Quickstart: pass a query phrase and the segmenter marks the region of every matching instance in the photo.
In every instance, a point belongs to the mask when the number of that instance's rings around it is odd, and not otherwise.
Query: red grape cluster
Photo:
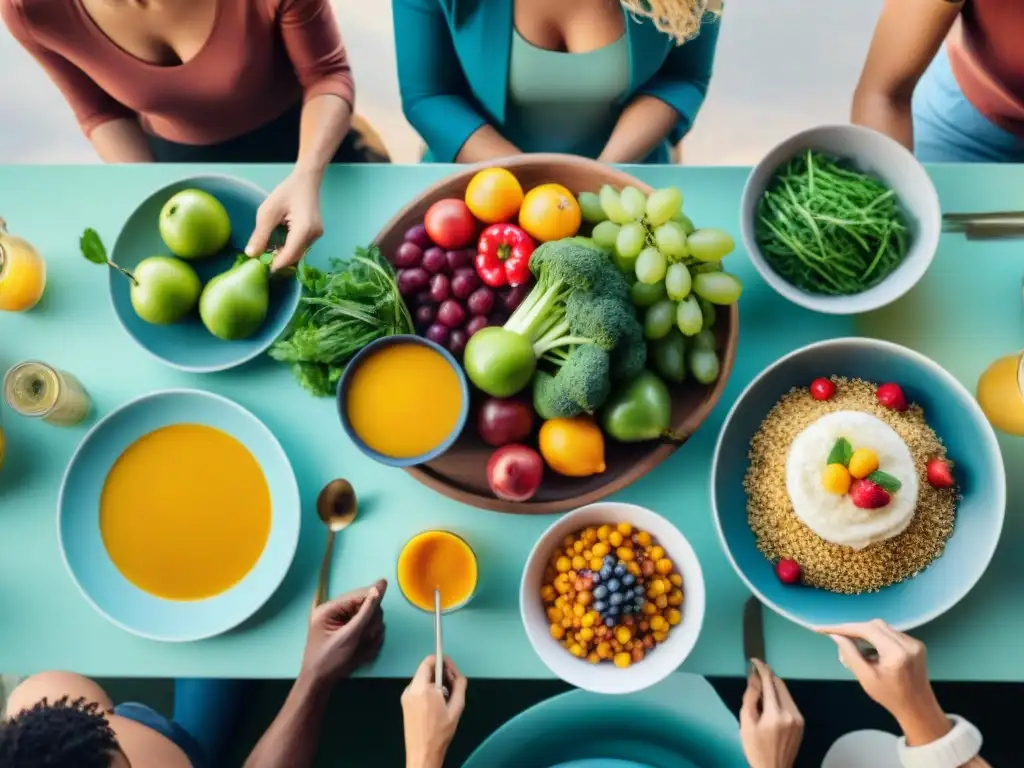
[[[397,272],[397,286],[413,314],[418,333],[448,349],[459,359],[470,337],[483,328],[493,325],[502,325],[527,294],[532,286],[528,284],[495,290],[483,284],[473,266],[475,249],[445,250],[433,243],[421,223],[406,231],[403,242],[391,257]]]

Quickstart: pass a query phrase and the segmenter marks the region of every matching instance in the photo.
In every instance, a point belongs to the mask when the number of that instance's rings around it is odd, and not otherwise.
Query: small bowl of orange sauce
[[[470,399],[468,381],[462,368],[449,351],[427,339],[412,335],[397,335],[379,339],[363,348],[349,363],[338,385],[337,404],[343,427],[350,438],[362,452],[379,462],[394,467],[407,467],[428,462],[446,452],[458,438],[468,418]]]
[[[449,613],[467,605],[475,595],[478,582],[478,562],[475,552],[465,540],[456,534],[442,530],[428,530],[418,534],[406,543],[399,556],[397,567],[397,579],[402,594],[415,607],[428,612],[434,612],[434,589],[440,590],[442,613]]]

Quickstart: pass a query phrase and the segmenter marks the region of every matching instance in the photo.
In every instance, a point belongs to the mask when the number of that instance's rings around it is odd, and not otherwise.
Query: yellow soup
[[[397,571],[399,585],[404,595],[413,605],[426,611],[434,611],[434,589],[440,590],[442,610],[446,610],[464,603],[472,596],[477,584],[477,563],[475,555],[467,543],[459,537],[446,531],[427,531],[416,536],[407,543],[400,554]]]
[[[202,425],[181,424],[160,428],[134,442],[117,460],[106,479],[100,501],[100,530],[107,552],[120,572],[137,587],[160,598],[172,600],[200,600],[220,594],[238,583],[256,564],[268,540],[271,526],[271,500],[268,484],[257,461],[239,441],[219,430]]]
[[[345,402],[346,412],[353,431],[372,450],[389,458],[406,459],[423,455],[438,447],[450,436],[457,426],[463,405],[461,383],[457,374],[446,358],[433,349],[414,343],[396,343],[380,348],[361,361],[351,375]]]

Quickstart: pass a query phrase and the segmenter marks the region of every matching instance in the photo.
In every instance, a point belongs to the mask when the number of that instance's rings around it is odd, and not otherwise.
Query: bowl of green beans
[[[903,145],[876,131],[856,125],[825,125],[798,133],[770,150],[748,177],[741,203],[741,233],[753,265],[772,288],[793,303],[821,313],[849,315],[876,310],[902,297],[923,277],[937,250],[941,228],[941,212],[938,195],[925,169]]]

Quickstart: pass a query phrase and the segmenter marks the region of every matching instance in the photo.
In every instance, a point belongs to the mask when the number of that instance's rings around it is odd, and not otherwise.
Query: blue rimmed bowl
[[[828,340],[805,346],[773,362],[742,392],[726,419],[713,455],[711,490],[715,522],[722,547],[739,576],[764,604],[790,620],[810,628],[880,618],[903,632],[939,617],[965,597],[981,577],[991,560],[1002,530],[1006,503],[1006,481],[1002,457],[994,432],[971,394],[946,370],[922,354],[888,341],[854,337]],[[807,386],[816,377],[834,375],[880,383],[898,382],[909,401],[922,405],[927,421],[946,446],[955,465],[962,499],[957,504],[955,527],[942,555],[918,575],[873,593],[845,595],[808,587],[783,585],[777,578],[772,563],[759,552],[747,519],[747,499],[743,486],[750,442],[774,404],[793,387]]]
[[[252,616],[279,587],[295,555],[300,527],[300,501],[297,483],[287,456],[270,430],[250,412],[225,397],[198,390],[167,390],[146,395],[121,406],[96,423],[77,448],[65,472],[58,497],[58,540],[65,566],[88,602],[103,616],[126,631],[156,641],[185,642],[203,639],[228,631]],[[158,598],[129,582],[111,560],[101,537],[99,522],[101,492],[110,470],[125,450],[140,438],[160,428],[180,423],[199,424],[221,430],[242,443],[260,465],[269,488],[272,506],[271,530],[262,554],[247,575],[231,589],[205,600],[175,601]]]
[[[298,307],[301,289],[297,279],[282,277],[272,277],[267,317],[257,333],[247,339],[226,341],[214,337],[205,327],[195,310],[180,322],[168,325],[153,325],[140,319],[131,305],[129,281],[113,270],[109,270],[109,290],[116,316],[124,329],[138,345],[161,361],[177,369],[197,373],[217,372],[239,366],[259,356],[283,333]],[[111,257],[113,262],[130,271],[142,260],[155,255],[171,255],[159,232],[159,214],[166,201],[175,194],[186,189],[199,189],[207,192],[223,203],[231,222],[231,240],[222,253],[203,259],[188,260],[204,284],[232,266],[238,253],[244,248],[255,226],[257,210],[267,196],[266,192],[249,181],[225,175],[202,175],[179,180],[154,192],[130,216],[116,239]]]
[[[371,343],[358,352],[347,365],[337,387],[337,407],[343,428],[350,439],[363,453],[381,464],[398,468],[406,468],[429,462],[443,455],[457,440],[465,427],[470,407],[470,391],[467,377],[462,367],[450,352],[441,346],[425,338],[409,334],[400,334],[379,339]],[[462,406],[458,420],[451,434],[434,449],[419,456],[404,458],[391,457],[374,450],[357,434],[348,415],[346,400],[354,373],[364,361],[377,352],[391,346],[409,344],[421,346],[432,350],[443,357],[456,374],[461,388]],[[416,386],[414,382],[409,382],[410,387]]]

